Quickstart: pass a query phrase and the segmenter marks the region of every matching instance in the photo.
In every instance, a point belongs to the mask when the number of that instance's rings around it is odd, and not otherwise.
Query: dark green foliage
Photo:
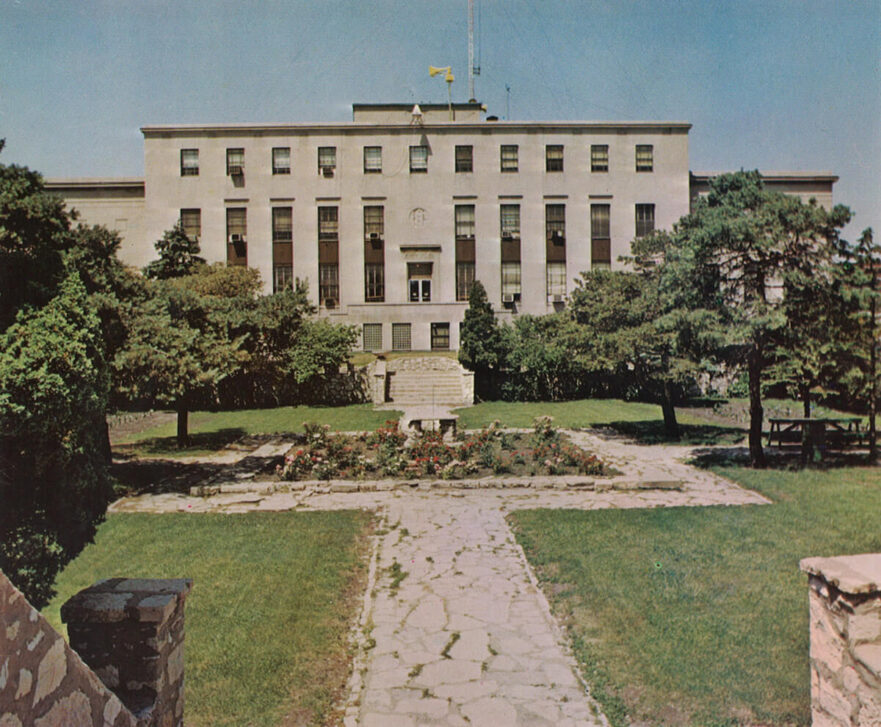
[[[39,306],[49,301],[65,276],[63,254],[72,244],[70,229],[70,215],[65,212],[63,200],[45,192],[41,175],[24,167],[0,164],[0,331],[13,322],[18,311],[26,305]],[[4,145],[0,139],[0,151]]]
[[[155,247],[159,256],[157,260],[152,261],[144,270],[146,277],[154,279],[168,279],[181,277],[192,274],[197,266],[206,263],[204,259],[198,256],[200,249],[197,241],[188,237],[179,220],[172,229],[166,231],[160,240],[155,243]]]
[[[21,313],[16,322],[0,335],[0,503],[0,567],[37,607],[44,605],[52,594],[52,584],[58,571],[92,539],[97,524],[103,517],[111,492],[104,456],[104,420],[108,383],[99,318],[88,310],[85,289],[76,273],[68,276],[54,297],[44,307]]]
[[[505,356],[501,332],[491,305],[488,301],[485,289],[480,281],[475,281],[469,292],[469,305],[465,312],[461,333],[459,356],[460,363],[465,367],[475,372],[475,391],[478,397],[483,398],[492,392],[496,378]]]
[[[192,274],[149,283],[150,299],[133,314],[128,326],[131,332],[128,346],[117,355],[114,364],[118,389],[133,403],[173,407],[178,413],[178,445],[188,446],[188,413],[196,408],[247,407],[328,400],[326,383],[346,359],[355,340],[354,328],[311,319],[314,309],[308,301],[305,286],[298,284],[295,289],[268,296],[259,296],[260,278],[256,270],[217,264],[197,267]]]
[[[635,249],[636,260],[645,266],[660,262],[658,287],[666,314],[676,316],[678,326],[687,326],[708,340],[715,340],[715,357],[734,367],[746,368],[750,401],[749,453],[753,466],[765,466],[762,445],[762,385],[767,382],[769,365],[784,355],[796,360],[805,358],[807,348],[800,343],[808,329],[802,327],[798,350],[785,346],[787,318],[786,294],[799,292],[812,275],[822,276],[836,253],[837,230],[849,220],[850,212],[841,205],[828,212],[813,201],[805,203],[794,197],[765,190],[759,172],[742,172],[721,175],[711,181],[709,194],[697,200],[691,213],[679,220],[663,249]]]
[[[108,450],[105,416],[109,387],[108,358],[126,337],[119,316],[121,300],[127,296],[131,279],[115,258],[119,238],[100,228],[70,228],[76,213],[65,211],[62,199],[46,193],[40,175],[23,167],[0,165],[0,567],[34,604],[41,605],[50,597],[56,573],[89,542],[104,514],[111,490],[107,469]]]

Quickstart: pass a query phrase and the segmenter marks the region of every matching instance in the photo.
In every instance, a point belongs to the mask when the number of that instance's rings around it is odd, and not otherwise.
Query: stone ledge
[[[107,623],[129,620],[144,622],[161,622],[170,616],[178,600],[186,597],[194,582],[190,579],[136,579],[114,578],[101,581],[79,592],[61,607],[61,618],[64,623]]]
[[[201,485],[190,488],[189,494],[194,497],[209,497],[217,495],[242,495],[249,493],[263,496],[294,491],[302,491],[319,494],[328,492],[347,493],[416,489],[423,490],[524,489],[586,490],[600,492],[623,491],[662,490],[682,491],[685,484],[679,480],[617,480],[578,475],[547,476],[517,476],[448,480],[437,478],[428,479],[310,480],[244,483],[213,485]]]
[[[812,557],[801,560],[800,567],[801,571],[821,578],[841,591],[851,594],[865,594],[881,592],[881,554],[872,553],[859,555],[826,557]]]

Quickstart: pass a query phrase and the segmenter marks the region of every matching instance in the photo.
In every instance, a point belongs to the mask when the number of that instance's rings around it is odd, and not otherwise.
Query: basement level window
[[[392,323],[392,349],[395,351],[407,351],[411,350],[411,323]]]

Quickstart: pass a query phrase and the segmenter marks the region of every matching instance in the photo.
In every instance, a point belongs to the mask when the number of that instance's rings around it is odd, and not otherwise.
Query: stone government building
[[[460,104],[354,104],[352,123],[160,125],[142,127],[145,143],[145,178],[49,179],[46,186],[79,210],[83,221],[119,230],[123,239],[121,259],[140,268],[155,258],[154,242],[180,219],[187,233],[198,239],[205,259],[258,268],[268,290],[282,290],[298,278],[308,281],[310,295],[322,315],[361,328],[363,350],[457,350],[470,282],[480,279],[498,316],[504,320],[521,313],[541,314],[562,308],[581,271],[621,266],[616,258],[629,252],[632,238],[671,225],[689,211],[691,200],[706,190],[714,173],[690,173],[688,149],[689,122],[523,122],[484,117],[480,103]],[[831,206],[835,175],[825,172],[763,172],[768,186]]]

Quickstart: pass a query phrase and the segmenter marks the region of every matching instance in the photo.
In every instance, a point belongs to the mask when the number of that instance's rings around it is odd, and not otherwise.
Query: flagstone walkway
[[[358,648],[345,710],[346,727],[415,727],[435,725],[490,727],[556,725],[562,727],[606,725],[607,721],[581,681],[575,661],[505,517],[511,510],[540,507],[584,509],[766,504],[768,500],[711,473],[682,463],[688,448],[638,446],[578,432],[571,435],[576,442],[598,453],[638,486],[621,490],[533,489],[443,489],[427,485],[382,491],[335,491],[331,485],[289,492],[228,492],[205,497],[166,494],[119,500],[112,511],[222,511],[365,508],[375,509],[383,520],[374,539],[370,581],[355,638]],[[662,486],[676,481],[677,490]]]

